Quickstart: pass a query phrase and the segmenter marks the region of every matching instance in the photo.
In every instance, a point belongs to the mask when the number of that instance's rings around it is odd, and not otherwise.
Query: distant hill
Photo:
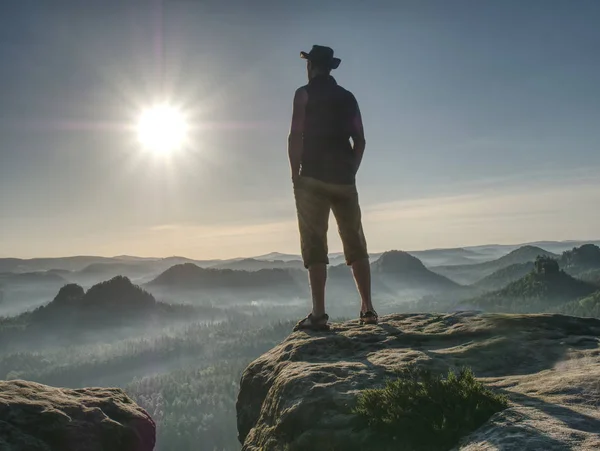
[[[600,287],[600,269],[595,269],[593,270],[589,270],[578,274],[577,278],[584,281],[588,282],[599,287]]]
[[[534,270],[519,280],[511,283],[503,289],[491,292],[465,302],[460,305],[470,309],[479,309],[491,312],[503,312],[524,313],[543,312],[579,298],[587,296],[599,289],[588,283],[575,279],[560,269],[556,260],[549,258],[540,258],[536,261]]]
[[[39,271],[41,272],[15,273],[0,273],[0,284],[7,286],[12,285],[20,285],[43,284],[61,285],[67,283],[67,281],[63,276],[53,272]]]
[[[44,271],[48,274],[54,274],[58,275],[67,281],[72,271],[64,269],[51,269],[46,271]]]
[[[473,286],[480,289],[488,291],[501,289],[509,284],[518,280],[524,277],[534,269],[534,262],[527,262],[525,263],[517,263],[500,269],[476,282]]]
[[[576,247],[580,247],[587,244],[592,244],[600,247],[600,240],[567,240],[565,241],[543,241],[528,243],[527,244],[540,247],[554,253],[559,254],[572,249]]]
[[[512,264],[523,263],[535,261],[537,257],[541,256],[546,257],[557,258],[558,255],[543,249],[539,247],[527,245],[514,250],[508,254],[498,259],[492,261],[479,264],[478,266],[489,268],[498,269],[508,266]]]
[[[150,287],[167,287],[190,290],[213,289],[232,290],[261,288],[266,289],[283,288],[290,289],[296,286],[296,279],[285,269],[264,269],[252,272],[248,271],[237,271],[226,269],[202,268],[194,264],[187,263],[171,267],[146,285]]]
[[[146,274],[148,272],[153,270],[156,265],[156,261],[149,261],[146,260],[142,261],[110,262],[92,263],[76,273],[80,275],[91,275],[105,277],[107,276],[114,277],[118,275],[129,277],[134,277]]]
[[[182,257],[170,257],[159,259],[143,258],[145,259],[137,259],[133,257],[118,257],[110,261],[92,263],[80,270],[72,272],[65,277],[70,281],[88,286],[110,279],[117,276],[124,276],[133,280],[137,283],[145,283],[155,278],[160,274],[171,267],[181,264],[190,263],[199,266],[210,266],[221,262],[217,260],[196,261]]]
[[[416,289],[428,292],[433,292],[445,290],[453,290],[461,288],[458,284],[441,275],[435,273],[426,268],[422,262],[417,258],[403,251],[390,251],[384,253],[380,258],[371,265],[373,276],[382,282],[396,289]]]
[[[209,260],[197,260],[179,256],[171,256],[173,257],[168,257],[157,259],[161,264],[164,269],[178,264],[191,263],[204,267],[212,266],[212,265],[220,263],[222,260],[215,259]]]
[[[568,240],[566,241],[539,241],[509,245],[489,244],[463,247],[464,249],[475,252],[478,254],[489,257],[488,260],[496,259],[523,246],[529,246],[538,247],[558,255],[562,254],[565,251],[587,244],[591,244],[600,245],[600,240]]]
[[[514,264],[520,264],[534,261],[539,256],[558,258],[559,256],[538,247],[532,246],[524,246],[514,250],[508,254],[495,260],[471,265],[444,266],[432,267],[431,270],[437,273],[445,276],[461,284],[472,284],[486,277],[499,270]]]
[[[145,261],[153,261],[158,259],[154,257],[142,257],[127,255],[118,255],[120,256],[115,256],[111,258],[115,260],[130,261],[134,262]]]
[[[179,305],[171,305],[156,301],[152,295],[123,276],[119,276],[93,286],[87,292],[80,286],[76,284],[68,284],[63,286],[51,302],[34,310],[10,319],[13,322],[40,327],[47,327],[64,330],[71,329],[87,329],[112,328],[153,323],[161,323],[176,320],[187,320],[200,317],[208,317],[213,318],[221,311],[207,307],[202,309],[189,306]]]
[[[209,306],[173,305],[159,302],[150,294],[124,277],[117,277],[92,287],[86,292],[81,286],[74,284],[65,285],[50,303],[14,317],[0,318],[0,342],[5,350],[10,349],[14,352],[26,349],[86,344],[105,343],[126,339],[152,336],[158,330],[165,327],[185,325],[195,322],[209,322],[225,320],[229,318],[244,317],[242,313],[227,311]]]
[[[275,252],[271,252],[271,253],[254,257],[251,259],[269,262],[281,261],[295,265],[302,261],[301,255],[291,254],[286,254]],[[345,264],[345,258],[343,252],[333,252],[329,254],[330,266],[332,267]],[[225,265],[230,262],[244,260],[239,258],[238,259],[234,259],[223,261],[213,267],[226,267]],[[383,254],[380,252],[373,252],[369,254],[371,262],[376,260]]]
[[[596,284],[600,283],[600,247],[591,244],[587,244],[580,247],[565,251],[558,259],[559,266],[567,273],[580,279],[591,282]],[[523,277],[535,268],[533,262],[527,262],[525,263],[517,263],[500,269],[478,281],[472,286],[487,290],[494,290],[499,289]]]
[[[299,255],[279,253],[280,252],[272,252],[270,253],[250,258],[254,260],[267,261],[283,261],[285,262],[297,260],[301,260],[301,257]]]
[[[439,266],[449,266],[479,263],[482,258],[481,254],[471,250],[467,250],[463,248],[449,248],[447,249],[436,249],[417,251],[408,251],[409,254],[419,259],[426,267]]]
[[[125,268],[130,264],[133,267],[158,269],[162,271],[173,265],[185,263],[193,263],[203,266],[210,266],[219,263],[221,260],[194,260],[189,258],[176,256],[163,258],[145,258],[130,256],[107,257],[91,256],[74,256],[72,257],[46,258],[20,259],[16,258],[0,258],[0,273],[10,272],[15,273],[19,273],[53,271],[66,271],[73,272],[86,271],[99,265],[104,265]]]
[[[7,258],[0,258],[0,272],[34,272],[45,271],[53,269],[57,269],[73,271],[79,270],[90,264],[98,262],[108,262],[113,260],[111,258],[91,256],[72,256],[74,257],[50,258],[37,258],[29,259]]]
[[[556,308],[556,312],[572,316],[600,318],[600,291],[596,291],[595,293],[582,299],[569,302]]]
[[[143,280],[147,281],[155,277],[171,265],[163,260],[125,260],[123,261],[92,263],[79,271],[73,272],[67,276],[71,281],[89,286],[104,281],[111,279],[117,276],[123,276],[135,280]]]
[[[165,266],[163,270],[170,266],[186,263],[193,263],[202,267],[207,267],[243,259],[243,258],[199,260],[181,256],[159,257],[143,257],[128,255],[121,255],[110,257],[81,255],[81,256],[38,258],[25,259],[21,258],[0,258],[0,272],[34,272],[54,270],[80,271],[91,264],[100,263],[139,262],[162,262]],[[537,247],[558,254],[586,244],[600,245],[600,240],[590,241],[572,240],[570,241],[543,241],[518,245],[510,245],[490,244],[458,248],[432,249],[409,251],[410,254],[417,257],[427,266],[446,266],[455,265],[465,258],[479,262],[492,260],[523,247]],[[300,255],[272,252],[267,254],[251,257],[256,260],[269,261],[281,260],[282,261],[301,260]],[[332,252],[330,258],[332,265],[343,263],[343,254],[339,252]],[[371,253],[372,262],[380,257],[382,253]]]
[[[600,270],[600,247],[593,244],[586,244],[582,246],[577,247],[563,253],[559,261],[560,266],[568,273],[576,276],[592,270]]]
[[[304,266],[301,260],[262,260],[251,258],[220,263],[210,267],[214,269],[226,269],[242,271],[257,271],[267,269],[304,269]]]

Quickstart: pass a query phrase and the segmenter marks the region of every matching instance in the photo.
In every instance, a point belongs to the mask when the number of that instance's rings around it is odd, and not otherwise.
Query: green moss
[[[456,373],[450,370],[446,377],[426,370],[407,370],[402,372],[397,379],[388,382],[384,388],[367,390],[361,393],[354,411],[362,421],[362,427],[368,427],[373,433],[373,440],[380,446],[389,443],[403,444],[418,450],[446,450],[456,445],[460,439],[484,424],[493,414],[506,408],[508,403],[505,397],[494,393],[477,380],[470,369],[465,368]]]

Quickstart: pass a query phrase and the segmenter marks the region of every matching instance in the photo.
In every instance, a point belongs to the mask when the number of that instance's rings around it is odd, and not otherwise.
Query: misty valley
[[[0,259],[0,379],[22,379],[60,387],[120,387],[151,415],[157,425],[157,450],[240,450],[236,420],[236,402],[241,374],[248,364],[289,336],[296,321],[308,313],[310,292],[300,257],[274,253],[262,256],[227,260],[195,260],[179,257],[161,259],[129,257],[81,257],[34,259]],[[516,246],[493,245],[454,249],[438,249],[413,252],[391,251],[370,255],[374,301],[378,314],[469,311],[515,313],[555,313],[586,317],[600,317],[600,242],[542,242]],[[352,276],[341,255],[333,254],[328,272],[327,309],[333,321],[358,318],[359,300]]]

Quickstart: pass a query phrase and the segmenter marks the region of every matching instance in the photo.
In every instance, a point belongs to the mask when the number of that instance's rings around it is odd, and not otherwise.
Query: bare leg
[[[313,309],[312,314],[317,317],[322,316],[325,312],[325,290],[327,275],[327,269],[326,264],[318,263],[310,266],[308,270],[309,276],[309,280],[312,296]]]
[[[367,257],[353,262],[351,266],[354,278],[361,300],[361,313],[374,310],[371,297],[371,276],[369,260]]]

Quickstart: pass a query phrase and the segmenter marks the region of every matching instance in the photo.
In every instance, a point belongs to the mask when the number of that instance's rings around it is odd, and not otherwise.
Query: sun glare
[[[168,153],[179,149],[184,146],[187,138],[188,126],[186,119],[181,111],[176,108],[169,105],[157,105],[142,112],[139,118],[136,129],[139,142],[146,148],[160,154]]]

